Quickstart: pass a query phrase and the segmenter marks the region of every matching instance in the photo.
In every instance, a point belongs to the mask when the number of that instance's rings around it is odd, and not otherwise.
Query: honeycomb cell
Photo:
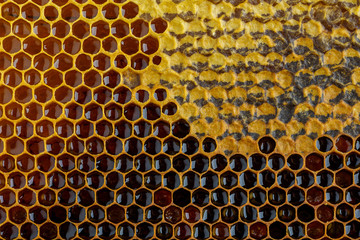
[[[117,68],[121,68],[121,69],[126,67],[128,65],[128,61],[126,57],[123,55],[119,55],[115,58],[114,63],[114,64]]]
[[[56,20],[58,18],[59,14],[57,9],[53,6],[46,6],[44,10],[44,15],[47,20],[52,21]]]
[[[95,18],[98,12],[98,8],[96,6],[89,4],[82,7],[82,13],[83,17],[90,19],[94,18],[94,16]]]
[[[60,20],[52,25],[52,34],[57,37],[59,38],[63,38],[67,36],[69,34],[70,30],[70,26],[64,21]]]
[[[40,9],[35,5],[30,3],[25,5],[21,7],[21,13],[22,17],[28,20],[29,21],[34,21],[40,18]]]
[[[307,228],[308,236],[316,239],[322,237],[324,235],[325,231],[324,225],[322,223],[315,221],[311,223],[307,226]]]
[[[22,225],[20,229],[20,236],[26,239],[35,239],[38,234],[38,229],[35,224],[30,223],[26,223]]]
[[[119,7],[117,5],[113,4],[109,3],[111,4],[106,4],[102,9],[102,14],[105,18],[110,20],[118,18],[119,14]]]
[[[21,43],[19,39],[17,37],[13,36],[9,36],[2,40],[4,50],[9,53],[14,53],[18,52],[21,48]]]
[[[316,144],[317,149],[321,151],[322,152],[326,152],[330,151],[333,147],[333,143],[331,139],[327,137],[321,137],[317,139]]]
[[[335,146],[338,151],[345,153],[351,151],[353,147],[353,141],[351,137],[345,135],[341,135],[336,139]]]
[[[246,171],[240,174],[239,181],[240,186],[248,189],[254,187],[257,183],[257,175],[253,172],[249,170]]]
[[[20,7],[15,4],[11,3],[7,3],[1,7],[1,11],[2,17],[6,19],[7,20],[12,21],[19,17],[20,13]]]
[[[7,54],[3,52],[0,52],[0,70],[4,70],[8,68],[9,66],[10,68],[11,62],[11,57]]]
[[[31,65],[31,57],[24,53],[17,53],[13,58],[13,66],[19,70],[24,70],[28,69]]]
[[[116,37],[117,38],[122,38],[126,36],[130,33],[130,29],[129,24],[121,20],[118,20],[113,23],[112,23],[111,27],[111,31],[112,35]]]
[[[90,35],[90,25],[85,22],[81,20],[80,20],[76,22],[72,25],[72,31],[75,37],[80,38],[78,39],[83,39]],[[67,45],[70,43],[68,42],[66,45]]]
[[[10,223],[4,223],[0,228],[0,233],[4,239],[16,239],[14,238],[18,237],[18,228],[14,225]]]
[[[132,55],[138,52],[139,50],[139,42],[136,38],[130,37],[126,37],[128,38],[123,39],[120,44],[121,44],[121,49],[125,54]]]
[[[131,58],[131,67],[135,70],[142,70],[146,68],[149,64],[149,58],[146,56],[140,53]]]
[[[166,21],[161,18],[157,18],[151,21],[151,28],[154,32],[160,34],[158,33],[163,33],[167,28],[168,25]]]
[[[320,155],[315,153],[312,153],[306,157],[306,164],[305,164],[307,168],[313,171],[317,171],[321,170],[324,166],[324,160],[323,156]]]
[[[80,15],[79,8],[76,6],[72,4],[69,4],[64,7],[61,8],[61,15],[64,20],[65,18],[65,21],[72,22],[76,21],[79,17]]]
[[[42,20],[38,20],[40,21],[35,22],[33,28],[33,32],[40,38],[44,38],[49,36],[51,31],[50,24]],[[59,30],[61,29],[53,29],[53,34],[55,30],[61,31]],[[57,27],[56,24],[55,27]],[[58,33],[57,31],[56,33]]]
[[[129,2],[124,5],[123,5],[121,10],[122,16],[128,19],[132,19],[132,18],[136,17],[139,11],[139,6],[132,2]]]
[[[153,54],[159,49],[159,43],[157,39],[151,36],[149,36],[141,40],[140,44],[142,52],[148,55]]]

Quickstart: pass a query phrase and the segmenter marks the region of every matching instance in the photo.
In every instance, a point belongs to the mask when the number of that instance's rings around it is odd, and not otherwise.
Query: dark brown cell
[[[18,194],[18,203],[24,206],[31,206],[35,204],[36,202],[36,195],[34,191],[26,188],[26,189],[21,190]]]
[[[38,37],[43,38],[47,37],[49,36],[51,31],[50,24],[42,20],[39,20],[34,24],[33,31]]]
[[[9,103],[5,108],[5,113],[8,118],[12,120],[19,119],[22,115],[22,106],[16,103]]]
[[[75,63],[76,69],[77,67],[80,71],[84,71],[90,69],[92,65],[92,61],[90,56],[86,54],[81,54],[77,56]]]
[[[142,70],[146,68],[149,64],[149,58],[146,56],[140,53],[131,58],[131,67],[135,70]]]
[[[99,38],[104,38],[108,36],[110,32],[110,28],[108,23],[104,21],[100,20],[92,24],[91,28],[91,32],[93,36],[95,36]]]
[[[72,25],[72,31],[75,37],[79,38],[80,39],[86,38],[90,33],[90,28],[89,24],[81,20],[80,20],[76,22]]]
[[[17,227],[14,225],[10,223],[4,223],[0,228],[0,235],[5,239],[16,239],[18,236],[19,231]]]
[[[90,89],[84,86],[81,86],[76,89],[75,88],[74,95],[74,99],[77,103],[82,104],[86,104],[90,102],[92,98],[92,93]]]
[[[100,74],[96,71],[95,70],[91,70],[87,72],[86,72],[84,76],[84,82],[87,86],[92,87],[90,88],[96,87],[101,84],[101,78]]]
[[[66,153],[57,157],[56,162],[57,160],[57,167],[61,170],[65,172],[67,172],[73,170],[75,167],[75,158],[73,156]]]
[[[17,168],[21,171],[27,172],[33,169],[34,168],[34,164],[35,160],[33,156],[30,155],[25,153],[17,157]]]
[[[338,172],[337,172],[335,176],[335,181],[336,185],[337,185],[341,188],[345,188],[349,186],[353,183],[353,174],[350,172],[346,170],[342,170]]]
[[[72,4],[69,4],[62,8],[61,9],[61,15],[64,20],[65,18],[65,21],[72,22],[76,21],[80,16],[79,8],[76,6]]]
[[[113,35],[118,38],[122,38],[126,36],[130,33],[130,29],[128,23],[125,22],[121,20],[116,20],[111,26],[111,31],[112,35]]]
[[[154,56],[152,60],[155,65],[159,65],[161,62],[162,58],[159,56]]]
[[[337,150],[344,153],[349,151],[352,150],[353,146],[353,141],[351,137],[344,135],[340,135],[336,140],[335,145]]]
[[[26,223],[22,225],[20,229],[20,235],[25,239],[35,239],[38,234],[38,229],[35,224],[30,223]]]
[[[65,71],[71,69],[73,65],[73,60],[71,56],[62,53],[62,54],[57,55],[54,60],[54,66],[55,68],[60,70],[61,71]]]
[[[82,9],[82,15],[86,18],[92,19],[93,18],[97,15],[98,11],[98,8],[96,6],[89,4],[90,5],[85,5]]]
[[[120,138],[129,138],[131,136],[132,132],[132,127],[131,123],[123,120],[115,124],[115,135]]]
[[[65,39],[62,46],[65,52],[66,52],[73,55],[74,54],[78,53],[81,49],[81,44],[80,40],[77,39],[73,37],[69,37]],[[85,31],[86,29],[83,30],[84,37],[87,36],[87,32],[86,34]]]
[[[86,148],[89,153],[94,154],[98,154],[102,153],[104,149],[104,145],[103,141],[96,137],[93,137],[93,138],[86,140]]]
[[[171,192],[167,191],[169,190],[162,189],[157,191],[154,194],[154,203],[162,207],[167,206],[171,204]]]
[[[157,39],[151,36],[149,36],[141,40],[141,48],[142,52],[148,55],[153,54],[159,49],[159,43]]]
[[[125,68],[127,66],[128,62],[128,61],[124,55],[119,55],[115,58],[114,62],[115,66],[119,68]]]
[[[114,223],[118,223],[122,222],[125,218],[125,213],[124,209],[120,206],[117,205],[113,205],[106,209],[107,215],[107,219]]]
[[[308,224],[307,228],[307,232],[308,236],[312,238],[317,239],[323,236],[325,232],[325,228],[323,224],[317,221],[315,221]]]
[[[12,207],[9,211],[9,216],[10,220],[16,224],[20,224],[27,220],[27,213],[25,209],[19,206],[14,206],[16,207]]]
[[[333,220],[334,216],[334,208],[330,205],[323,205],[318,208],[317,209],[317,217],[320,221],[327,222]]]
[[[321,170],[324,166],[324,160],[323,156],[320,155],[315,153],[311,153],[313,154],[309,154],[306,158],[306,164],[305,164],[307,168],[313,171],[317,171]]]
[[[0,205],[5,207],[9,207],[13,205],[15,203],[16,199],[15,193],[11,190],[9,189],[5,189],[1,191],[0,192]]]
[[[38,194],[38,200],[40,204],[46,206],[50,206],[54,204],[56,200],[56,195],[54,191],[50,189],[42,189]]]
[[[25,107],[25,115],[28,119],[33,120],[39,120],[43,115],[43,110],[41,105],[36,103],[31,103]]]
[[[85,118],[89,120],[94,121],[99,120],[103,115],[103,111],[100,105],[96,104],[97,103],[93,103],[88,105],[85,107]]]
[[[157,18],[151,21],[151,26],[152,30],[156,33],[162,33],[167,29],[167,25],[168,25],[166,21],[161,18]]]
[[[130,101],[132,96],[132,94],[130,90],[126,87],[122,87],[124,86],[117,88],[114,92],[114,101],[120,103],[120,104],[124,104]]]
[[[127,4],[123,5],[121,10],[122,16],[128,19],[132,19],[132,18],[136,17],[139,11],[139,6],[132,2],[128,2]]]
[[[47,55],[42,53],[36,56],[35,56],[33,65],[37,70],[42,71],[48,70],[51,67],[52,63],[52,58]],[[32,78],[31,78],[27,80],[32,80]]]
[[[178,222],[182,219],[182,212],[180,208],[173,206],[169,206],[171,207],[166,208],[164,214],[164,219],[170,223],[174,224]]]
[[[54,6],[46,6],[44,10],[44,15],[47,20],[52,21],[56,20],[59,14],[57,10]]]
[[[155,120],[159,119],[161,115],[161,110],[159,105],[152,103],[150,103],[143,107],[143,117],[148,120]]]
[[[108,88],[104,87],[100,87],[94,90],[94,100],[100,104],[103,104],[101,105],[108,103],[112,98],[112,93]]]
[[[55,224],[48,222],[44,224],[40,227],[40,236],[45,239],[48,240],[56,238],[57,234],[58,234],[57,227]]]
[[[12,135],[13,135],[14,131],[14,124],[11,122],[5,119],[4,119],[0,121],[0,137],[4,138],[8,138],[9,137]]]
[[[72,123],[66,120],[60,120],[60,121],[56,123],[56,131],[59,136],[66,138],[72,135],[74,131],[74,127]]]
[[[19,172],[13,172],[8,176],[7,180],[7,184],[12,188],[17,189],[23,188],[25,186],[26,182],[25,176]]]
[[[253,238],[258,239],[262,239],[266,238],[267,234],[267,226],[263,223],[259,222],[250,226],[250,236]]]
[[[52,25],[52,31],[53,35],[59,38],[63,38],[67,36],[68,35],[70,31],[70,27],[65,21],[61,20]]]
[[[131,104],[126,105],[124,109],[124,116],[129,120],[134,121],[140,118],[141,116],[141,110],[140,106],[131,103]]]
[[[74,170],[76,171],[72,171],[67,177],[67,182],[70,187],[77,189],[84,186],[85,182],[85,178],[84,174],[79,172],[80,171]]]
[[[69,102],[72,98],[72,89],[66,86],[61,86],[55,90],[55,97],[56,101],[63,103],[65,103]]]
[[[140,90],[137,91],[135,95],[136,99],[140,102],[143,103],[148,101],[149,99],[149,92],[145,90],[140,89]]]
[[[10,100],[11,102],[13,92],[12,89],[6,86],[2,85],[1,87],[0,85],[0,102],[1,104],[5,104],[9,102]]]
[[[224,239],[229,237],[229,229],[227,225],[223,223],[218,223],[212,226],[212,236],[217,239]]]
[[[63,74],[59,71],[53,69],[48,71],[44,74],[44,83],[48,86],[52,88],[55,88],[59,86],[63,83]]]
[[[134,36],[139,38],[143,37],[147,35],[149,31],[149,26],[148,22],[145,21],[141,19],[140,19],[131,23],[131,31]]]
[[[83,112],[83,108],[79,105],[75,103],[71,103],[67,105],[64,110],[65,114],[65,116],[71,119],[78,119],[82,117]]]
[[[102,14],[106,19],[110,19],[110,20],[118,18],[119,14],[119,7],[117,5],[113,4],[110,3],[110,4],[105,5],[102,9]]]
[[[11,28],[10,24],[2,19],[0,19],[0,37],[2,37],[7,36],[10,32]]]
[[[13,58],[13,65],[16,69],[20,70],[24,70],[28,69],[31,65],[31,57],[24,53],[17,53]]]
[[[32,90],[26,86],[21,86],[17,88],[15,92],[15,98],[18,102],[22,103],[26,103],[30,101],[32,98]]]
[[[24,142],[20,139],[16,137],[14,137],[12,138],[7,140],[6,143],[6,150],[9,154],[14,155],[18,155],[22,153],[23,153],[24,149]]]
[[[19,6],[18,6],[15,4],[11,3],[7,3],[1,7],[1,11],[2,17],[6,19],[7,20],[12,21],[19,17],[20,11]]]
[[[134,134],[137,136],[142,138],[145,137],[149,136],[151,134],[152,130],[151,124],[149,122],[142,120],[140,120],[134,124]]]
[[[112,37],[109,37],[105,39],[102,42],[102,48],[106,51],[110,52],[111,53],[115,52],[117,49],[118,48],[116,39]]]
[[[3,52],[0,52],[0,70],[4,70],[8,68],[9,66],[10,68],[11,63],[11,59],[10,55],[7,54]]]
[[[132,55],[138,52],[139,50],[139,41],[135,38],[131,37],[127,37],[121,41],[121,49],[125,54]]]
[[[15,160],[12,156],[8,155],[5,154],[5,155],[0,156],[0,170],[4,172],[8,172],[12,171],[15,167]]]
[[[164,113],[166,115],[170,115],[170,116],[175,114],[177,111],[177,105],[175,103],[171,102],[170,102],[166,104],[162,107],[162,113]]]
[[[21,11],[22,17],[30,21],[34,21],[38,19],[39,19],[40,15],[40,8],[35,5],[30,3],[25,5],[21,8]]]
[[[2,42],[4,50],[9,53],[14,53],[18,52],[21,48],[21,43],[19,39],[17,37],[13,36],[9,36],[2,40],[4,41]]]

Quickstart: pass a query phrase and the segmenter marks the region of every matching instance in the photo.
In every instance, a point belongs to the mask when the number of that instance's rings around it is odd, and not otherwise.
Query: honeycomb
[[[305,0],[17,0],[0,0],[0,239],[228,239],[360,239],[360,143],[359,34],[360,20],[358,3],[353,0],[309,1]]]

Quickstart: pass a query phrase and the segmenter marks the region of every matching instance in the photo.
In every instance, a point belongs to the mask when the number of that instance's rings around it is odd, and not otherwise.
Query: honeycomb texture
[[[357,1],[201,0],[0,0],[0,239],[298,239],[360,239],[360,110],[359,69],[360,65],[359,10]]]

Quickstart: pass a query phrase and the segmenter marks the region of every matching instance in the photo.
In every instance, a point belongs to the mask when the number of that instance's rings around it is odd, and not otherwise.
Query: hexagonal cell
[[[13,36],[10,36],[3,39],[3,47],[6,52],[10,53],[14,53],[18,52],[21,48],[21,43],[19,39],[17,37]]]
[[[30,119],[32,120],[36,120],[40,119],[43,115],[43,111],[42,106],[36,103],[29,103],[25,108],[25,116]]]
[[[326,156],[325,161],[325,166],[328,168],[332,170],[337,170],[343,167],[344,160],[344,156],[343,156],[340,154],[334,153],[330,153],[330,154]]]
[[[42,103],[44,103],[48,101],[52,98],[52,90],[46,86],[40,86],[36,88],[34,92],[34,98],[38,101]]]
[[[82,15],[86,18],[90,19],[94,18],[97,14],[98,12],[98,8],[96,6],[89,4],[87,5],[85,5],[82,9]]]
[[[284,170],[279,173],[278,174],[277,178],[278,184],[282,187],[287,188],[291,186],[295,183],[295,174],[288,170]]]
[[[99,38],[103,38],[109,35],[110,31],[110,28],[108,23],[104,21],[100,20],[92,24],[91,29],[91,34]]]
[[[166,30],[168,25],[166,21],[161,18],[157,18],[151,21],[151,26],[152,30],[156,33],[162,33]]]
[[[148,55],[154,54],[154,53],[158,51],[159,47],[159,43],[157,39],[151,36],[149,36],[141,40],[141,48],[142,52]]]
[[[73,55],[77,53],[81,50],[81,44],[80,40],[77,39],[73,37],[67,37],[63,43],[63,47],[64,51],[68,53]],[[83,38],[84,37],[86,37],[88,33],[86,31],[87,26],[85,24],[84,28],[86,28],[82,30],[82,34],[84,34]]]
[[[56,101],[63,103],[67,103],[67,102],[71,101],[73,95],[72,93],[72,89],[66,86],[61,86],[55,90],[55,97]]]
[[[353,183],[353,175],[350,171],[346,170],[342,170],[338,172],[337,172],[335,176],[335,181],[336,185],[337,185],[342,188],[345,188],[349,186]]]
[[[201,186],[207,189],[212,189],[216,188],[219,184],[219,182],[218,175],[213,172],[209,171],[207,172],[201,176]]]
[[[22,120],[16,124],[16,135],[21,138],[28,138],[32,136],[33,134],[33,124],[30,122],[26,120]]]
[[[93,58],[93,66],[98,69],[104,71],[111,67],[110,57],[106,55],[101,53]],[[120,75],[114,71],[112,70],[109,71],[109,72],[104,75],[104,82],[106,82],[109,77],[109,75],[115,75],[111,73],[116,73],[119,77],[120,79]],[[108,85],[110,84],[105,84]],[[113,86],[115,87],[114,84]]]
[[[22,106],[14,102],[7,105],[6,105],[5,109],[5,113],[8,118],[12,120],[19,119],[22,115]]]
[[[59,86],[63,83],[63,76],[61,72],[53,69],[48,71],[44,74],[44,83],[50,87],[53,88],[55,88]]]
[[[297,215],[299,220],[303,222],[308,222],[312,221],[315,217],[315,213],[314,208],[306,204],[302,205],[297,209]]]
[[[131,67],[135,70],[142,70],[146,68],[149,64],[149,58],[141,53],[136,55],[131,58]]]
[[[129,55],[132,55],[138,52],[139,50],[139,41],[136,39],[132,37],[127,37],[121,41],[121,48],[122,52],[123,52]]]
[[[31,4],[27,4],[23,6],[22,5],[21,11],[22,17],[30,21],[34,21],[40,18],[40,9],[36,5],[29,3]]]
[[[28,38],[24,40],[23,44],[23,48],[25,52],[29,53],[30,55],[34,55],[38,54],[41,50],[42,46],[42,44],[40,40],[34,37],[28,37]]]
[[[56,56],[54,60],[54,67],[60,70],[61,71],[65,71],[70,69],[73,65],[73,61],[72,57],[66,54],[60,54]]]
[[[317,209],[317,217],[320,221],[327,222],[333,220],[334,216],[334,210],[333,206],[329,205],[323,205],[318,208]]]
[[[1,7],[1,11],[2,17],[6,19],[7,20],[12,21],[19,17],[20,11],[19,7],[16,4],[12,3],[7,3]]]
[[[268,191],[268,199],[271,204],[276,205],[280,205],[284,203],[286,199],[286,195],[285,191],[277,187],[273,188]]]
[[[83,51],[90,54],[94,54],[98,53],[101,47],[101,42],[97,39],[93,37],[89,37],[85,39],[82,45]]]
[[[350,168],[355,169],[360,167],[360,154],[359,154],[356,152],[352,152],[348,154],[345,159],[346,163],[346,165]]]
[[[58,18],[59,14],[57,10],[54,6],[46,6],[44,10],[44,15],[47,20],[52,21],[56,20]]]
[[[313,154],[309,154],[306,158],[306,167],[311,170],[314,171],[318,171],[324,167],[324,160],[323,156],[320,155],[315,153],[311,153]]]
[[[250,226],[250,236],[253,238],[258,239],[262,239],[266,238],[267,234],[267,226],[264,224],[260,222],[259,223],[255,223]]]
[[[44,71],[48,69],[52,66],[52,58],[45,54],[42,53],[36,56],[35,56],[33,65],[34,65],[35,68],[40,71]]]
[[[24,70],[28,69],[31,65],[31,57],[24,53],[17,53],[13,58],[13,66],[18,69],[20,70]]]
[[[173,203],[178,206],[180,207],[184,207],[190,203],[191,201],[191,193],[187,190],[183,189],[179,189],[174,192],[173,193]]]
[[[259,209],[259,218],[264,221],[268,222],[273,220],[276,216],[276,209],[272,206],[267,204]]]
[[[335,146],[338,151],[345,153],[345,152],[349,152],[353,147],[353,142],[352,138],[346,135],[341,135],[336,139]]]
[[[10,55],[7,54],[3,52],[0,52],[0,70],[4,70],[8,68],[9,66],[10,68],[11,63],[11,59]]]
[[[86,38],[90,33],[90,28],[89,24],[81,20],[80,20],[76,22],[72,25],[72,31],[74,35],[75,36],[80,39]]]
[[[317,139],[316,144],[317,149],[322,152],[326,152],[330,151],[333,147],[334,144],[333,143],[331,139],[325,136],[323,137],[321,137]]]
[[[143,37],[147,35],[149,31],[149,26],[148,22],[145,21],[141,19],[139,19],[131,23],[131,30],[132,34],[136,37]]]
[[[106,4],[102,9],[102,15],[107,19],[111,19],[109,20],[115,19],[119,17],[119,7],[117,5],[113,4],[109,3],[111,4]]]
[[[2,19],[0,19],[0,37],[2,37],[7,36],[10,32],[11,28],[10,24],[6,21],[5,21]]]
[[[61,8],[61,14],[62,18],[69,22],[73,22],[77,20],[80,16],[79,8],[76,6],[72,4],[69,4],[64,7]]]
[[[38,37],[43,38],[48,37],[50,34],[50,24],[42,20],[39,20],[34,24],[33,31]]]
[[[0,102],[1,104],[5,104],[9,102],[12,98],[12,89],[9,88],[9,87],[2,85],[0,87]]]
[[[118,38],[122,38],[126,36],[130,33],[130,29],[128,23],[125,22],[121,20],[118,20],[113,23],[112,23],[111,27],[111,31],[112,35],[113,35]]]
[[[20,86],[20,87],[16,89],[15,94],[15,98],[18,102],[22,103],[26,103],[30,101],[32,98],[32,90],[29,88],[25,86]]]
[[[151,204],[152,202],[152,193],[146,189],[140,189],[136,191],[135,196],[135,202],[141,206],[147,206]],[[134,217],[137,217],[135,214]],[[141,217],[142,219],[142,216]]]
[[[265,171],[260,172],[259,177],[259,184],[264,187],[267,188],[271,187],[275,182],[275,173],[273,171],[267,170],[263,170]]]
[[[67,36],[68,35],[70,31],[70,27],[65,21],[61,20],[52,25],[52,31],[53,35],[59,38],[63,38]]]
[[[139,11],[139,6],[132,2],[129,2],[124,5],[123,5],[121,10],[122,16],[128,19],[132,19],[132,18],[136,17]]]
[[[258,142],[259,149],[262,153],[266,153],[267,154],[273,152],[276,146],[276,143],[273,138],[269,137],[262,137]]]

